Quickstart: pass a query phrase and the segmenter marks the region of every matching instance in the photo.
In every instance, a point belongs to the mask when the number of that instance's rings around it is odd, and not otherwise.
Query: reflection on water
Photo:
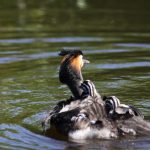
[[[6,125],[8,124],[1,124],[0,126],[1,134],[0,141],[2,150],[3,149],[11,149],[16,150],[31,149],[35,149],[39,150],[44,149],[57,149],[55,150],[61,149],[65,146],[65,142],[57,141],[53,139],[44,137],[37,134],[35,134],[18,125],[13,124]],[[48,144],[50,143],[55,143],[53,144]],[[9,142],[9,146],[8,144]]]
[[[0,125],[1,135],[0,140],[1,148],[4,149],[20,150],[31,149],[42,150],[40,149],[46,150],[51,149],[56,150],[60,149],[71,150],[84,150],[88,149],[90,150],[102,148],[100,149],[110,149],[108,148],[115,149],[148,149],[149,147],[150,138],[142,138],[132,139],[124,140],[126,139],[114,140],[104,140],[98,141],[100,140],[84,141],[78,141],[78,143],[74,141],[75,142],[60,141],[50,138],[45,137],[34,133],[18,125],[12,124],[6,125],[8,124],[2,124]],[[8,144],[9,142],[9,146]]]
[[[148,150],[150,146],[150,137],[141,137],[128,139],[106,140],[80,141],[62,141],[55,139],[45,137],[42,133],[41,121],[50,109],[55,105],[57,101],[66,99],[70,96],[70,92],[67,87],[59,83],[58,78],[58,68],[60,61],[58,55],[58,51],[63,48],[70,49],[81,49],[85,53],[85,57],[92,62],[84,68],[83,72],[84,78],[92,80],[95,84],[99,92],[103,95],[115,95],[125,103],[134,105],[141,109],[147,119],[150,119],[150,105],[149,98],[150,70],[149,51],[150,45],[149,41],[150,37],[150,21],[149,2],[138,0],[136,3],[128,0],[124,3],[117,0],[114,2],[99,0],[101,1],[79,0],[74,1],[66,0],[62,1],[58,0],[52,1],[47,0],[43,1],[35,0],[31,1],[19,0],[8,1],[0,0],[0,61],[1,79],[0,90],[1,94],[0,103],[0,149],[12,149],[16,150],[35,149],[64,149],[68,150],[103,149],[108,150],[113,149],[117,150],[124,149],[140,150],[143,149]]]

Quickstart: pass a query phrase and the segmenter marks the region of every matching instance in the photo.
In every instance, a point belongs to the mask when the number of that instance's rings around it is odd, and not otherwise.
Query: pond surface
[[[58,53],[62,48],[71,49],[80,49],[84,51],[85,57],[92,62],[83,69],[83,73],[84,79],[89,79],[94,82],[98,91],[103,95],[116,95],[123,103],[135,105],[142,111],[146,119],[150,119],[150,92],[149,90],[150,80],[150,11],[149,6],[150,2],[142,0],[135,3],[128,0],[123,3],[117,0],[116,2],[104,1],[77,0],[73,1],[67,0],[62,1],[58,0],[47,0],[43,1],[37,0],[28,1],[22,0],[16,0],[10,1],[0,0],[0,92],[0,149],[17,150],[45,150],[49,149],[84,150],[100,150],[120,150],[124,149],[137,150],[148,150],[150,147],[150,137],[140,137],[129,139],[105,140],[83,141],[62,141],[55,139],[46,137],[42,135],[42,131],[41,122],[49,110],[59,101],[68,98],[71,94],[67,87],[58,81],[58,71],[60,60]]]

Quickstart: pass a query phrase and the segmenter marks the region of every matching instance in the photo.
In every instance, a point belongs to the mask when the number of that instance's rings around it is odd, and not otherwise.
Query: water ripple
[[[28,60],[40,59],[45,58],[52,57],[56,57],[58,56],[58,52],[45,52],[41,53],[33,54],[19,55],[15,55],[7,57],[1,57],[0,60],[0,64],[3,64],[8,63],[21,61]],[[84,50],[83,52],[86,54],[96,54],[100,53],[98,54],[103,53],[116,53],[125,52],[129,52],[129,50],[119,49],[108,49],[106,50]]]
[[[146,48],[150,48],[150,44],[138,43],[120,43],[115,45],[119,46],[128,47],[133,47]]]
[[[125,52],[129,52],[129,50],[121,49],[110,49],[104,50],[106,49],[102,50],[86,50],[84,51],[83,49],[83,53],[88,54],[94,54],[107,53],[116,53]]]
[[[23,52],[19,51],[2,51],[4,52],[0,52],[0,55],[5,55],[8,54],[6,55],[11,54],[21,54]]]
[[[150,67],[150,62],[129,62],[131,63],[126,63],[114,64],[110,63],[104,64],[100,64],[96,65],[96,68],[103,69],[118,69],[125,68],[140,67]]]
[[[42,52],[44,53],[30,54],[18,55],[14,55],[7,57],[0,57],[0,64],[2,64],[14,62],[29,60],[39,59],[52,57],[56,57],[58,56],[58,52]],[[105,49],[103,50],[83,50],[83,53],[88,54],[109,53],[116,53],[129,52],[129,50],[121,49],[109,49],[105,50]]]
[[[17,56],[5,57],[1,57],[0,60],[0,64],[3,64],[8,63],[21,61],[28,60],[40,59],[43,58],[54,57],[58,56],[58,52],[47,52],[43,53],[34,54],[26,55],[17,55],[19,56],[15,55]]]
[[[30,131],[18,125],[10,124],[0,124],[0,127],[1,133],[3,136],[4,137],[0,136],[0,148],[3,149],[7,147],[7,149],[11,149],[15,150],[20,149],[18,150],[30,149],[34,149],[38,150],[45,149],[63,149],[64,145],[64,143],[60,141],[57,141],[53,139],[49,138],[47,138],[43,136],[33,133]],[[7,142],[7,146],[6,144]]]
[[[95,42],[102,41],[102,38],[96,37],[61,37],[57,38],[31,38],[15,39],[1,39],[0,42],[1,43],[17,44],[28,44],[36,42],[52,43],[70,43],[74,42],[72,43],[81,42]]]

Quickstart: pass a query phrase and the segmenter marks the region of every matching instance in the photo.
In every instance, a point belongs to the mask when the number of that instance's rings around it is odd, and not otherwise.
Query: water
[[[70,95],[70,91],[58,81],[58,69],[60,61],[58,53],[61,48],[73,49],[77,48],[83,50],[85,56],[91,63],[84,68],[83,73],[84,78],[92,80],[95,84],[99,92],[103,95],[116,95],[122,102],[135,105],[144,113],[146,119],[150,119],[150,97],[149,93],[150,77],[150,41],[150,19],[149,2],[140,0],[135,3],[128,0],[122,4],[120,2],[78,0],[74,1],[67,0],[61,1],[56,0],[52,1],[47,0],[43,1],[36,0],[30,1],[20,0],[8,1],[0,0],[0,84],[0,149],[24,150],[29,149],[60,149],[73,150],[98,149],[109,150],[113,149],[118,150],[122,149],[143,150],[149,149],[150,145],[150,137],[140,137],[128,139],[106,140],[80,141],[61,141],[57,139],[49,138],[42,135],[41,122],[49,110],[55,105],[57,101],[67,99]]]

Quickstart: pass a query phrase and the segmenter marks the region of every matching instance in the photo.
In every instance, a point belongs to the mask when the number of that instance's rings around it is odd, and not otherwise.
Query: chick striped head
[[[83,90],[82,97],[85,98],[89,96],[93,97],[97,95],[97,91],[93,82],[89,80],[86,80],[82,83],[80,88]]]

